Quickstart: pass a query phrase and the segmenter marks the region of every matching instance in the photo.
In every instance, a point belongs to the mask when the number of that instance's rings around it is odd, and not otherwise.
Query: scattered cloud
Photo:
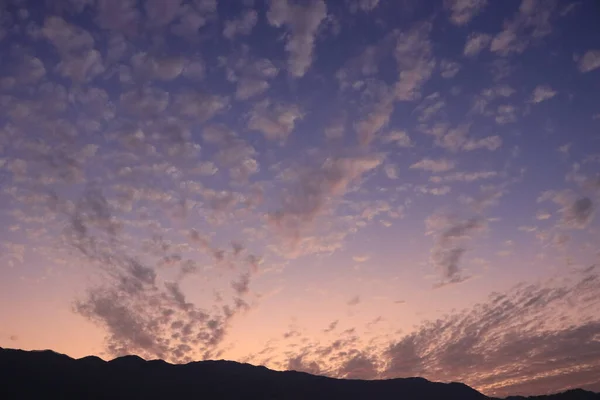
[[[258,13],[254,10],[250,9],[243,12],[238,18],[230,20],[225,21],[224,25],[223,34],[226,38],[230,39],[234,39],[236,35],[249,35],[256,24],[258,20]]]
[[[486,222],[480,218],[473,218],[462,220],[439,214],[434,214],[426,219],[427,234],[434,235],[435,242],[431,255],[431,261],[441,278],[438,286],[463,282],[470,277],[461,272],[460,262],[466,250],[464,243],[470,239],[473,234],[480,232],[486,229]]]
[[[298,245],[302,237],[311,226],[316,217],[326,212],[332,205],[333,199],[344,195],[351,184],[359,181],[362,175],[378,167],[382,162],[382,158],[378,156],[368,156],[366,157],[342,157],[336,158],[330,157],[324,160],[321,164],[298,171],[293,178],[293,184],[289,189],[284,191],[282,195],[280,208],[269,215],[269,221],[278,232],[288,239],[293,247]]]
[[[539,103],[552,98],[558,93],[548,85],[538,85],[534,90],[531,96],[531,103]]]
[[[444,5],[450,12],[450,21],[456,25],[465,25],[485,8],[487,4],[487,0],[444,0]]]
[[[444,59],[444,60],[441,61],[441,75],[442,77],[447,79],[455,77],[460,70],[461,69],[461,65],[457,62]]]
[[[351,298],[351,299],[347,301],[347,305],[350,306],[355,306],[359,304],[361,300],[360,297],[360,296],[357,295]]]
[[[581,72],[584,73],[590,72],[600,67],[600,50],[589,50],[579,59],[579,63],[578,67]]]
[[[467,38],[463,52],[464,55],[468,57],[472,57],[476,56],[483,50],[488,47],[492,39],[491,35],[476,32],[472,32]]]
[[[414,147],[414,144],[407,132],[399,130],[394,130],[382,138],[383,143],[392,143],[399,147],[404,148]]]
[[[429,158],[425,158],[413,164],[409,167],[412,169],[419,169],[430,172],[435,173],[445,172],[455,168],[456,164],[455,162],[447,159],[440,159],[436,160]]]
[[[350,12],[355,13],[359,10],[365,12],[369,12],[373,10],[378,7],[379,3],[380,0],[350,0],[352,1],[347,2],[349,6]]]
[[[299,108],[295,105],[277,103],[273,103],[268,100],[263,100],[255,105],[249,116],[247,126],[249,129],[259,131],[264,134],[267,139],[272,140],[285,140],[293,131],[297,120],[302,119],[303,115]]]
[[[399,74],[399,78],[395,86],[395,91],[397,100],[402,101],[412,101],[419,97],[421,86],[428,81],[432,74],[435,66],[435,60],[433,56],[431,42],[429,37],[431,30],[431,24],[427,23],[416,24],[409,30],[398,35],[395,48],[393,52],[395,58],[398,66]]]
[[[288,0],[270,0],[267,18],[270,24],[276,27],[280,27],[285,26],[289,32],[289,36],[285,48],[289,54],[288,63],[288,70],[292,76],[298,78],[304,76],[313,61],[313,55],[317,31],[320,25],[326,17],[327,13],[327,8],[325,4],[322,0],[312,0],[305,5],[296,4]]]
[[[504,29],[493,38],[490,46],[490,50],[504,56],[514,53],[523,53],[529,46],[532,41],[539,40],[553,32],[551,23],[556,15],[556,1],[523,0],[520,5],[519,9],[512,19],[507,20],[504,25]]]

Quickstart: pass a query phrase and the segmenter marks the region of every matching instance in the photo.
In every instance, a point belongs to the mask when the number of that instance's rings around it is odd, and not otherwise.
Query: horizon
[[[511,0],[301,0],[9,0],[0,3],[0,242],[0,347],[45,348],[74,357],[133,354],[178,363],[215,358],[342,378],[379,379],[418,376],[433,381],[459,381],[489,396],[534,395],[580,388],[600,392],[600,225],[597,213],[600,195],[600,7],[599,1]]]
[[[110,359],[104,359],[95,355],[90,355],[79,358],[74,358],[62,353],[59,353],[50,349],[26,350],[15,348],[6,348],[0,347],[0,350],[5,350],[29,353],[51,353],[57,356],[65,356],[69,358],[73,361],[79,361],[90,358],[96,358],[104,363],[108,364],[122,358],[131,358],[138,359],[145,363],[153,361],[161,361],[163,367],[165,364],[171,366],[180,365],[187,366],[192,364],[205,363],[213,363],[217,362],[237,364],[254,368],[265,368],[273,372],[291,372],[319,377],[324,377],[330,379],[346,381],[360,380],[364,382],[373,381],[383,381],[396,380],[400,381],[407,380],[423,380],[432,383],[456,384],[469,386],[462,382],[454,381],[444,382],[430,381],[422,377],[417,376],[413,376],[397,378],[380,378],[364,379],[337,377],[333,377],[324,375],[312,374],[309,372],[294,370],[278,370],[270,369],[262,365],[258,365],[225,359],[208,359],[191,361],[184,363],[173,363],[157,358],[146,359],[136,354],[131,354],[123,355]],[[591,393],[595,392],[579,388],[572,388],[561,392],[553,393],[549,393],[537,396],[555,395],[570,392],[585,391]]]

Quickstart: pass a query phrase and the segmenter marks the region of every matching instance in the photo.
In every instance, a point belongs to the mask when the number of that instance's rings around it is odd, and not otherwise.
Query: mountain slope
[[[207,361],[178,365],[169,364],[161,360],[146,361],[136,356],[126,356],[107,362],[95,357],[86,357],[78,360],[50,351],[25,351],[0,348],[0,399],[60,398],[65,399],[106,399],[110,398],[143,399],[183,398],[190,399],[345,399],[398,399],[483,400],[488,398],[470,387],[459,383],[446,384],[430,382],[421,378],[416,378],[370,381],[333,379],[292,371],[280,372],[250,365],[227,361]],[[561,400],[579,400],[598,399],[597,394],[581,391],[566,395]]]

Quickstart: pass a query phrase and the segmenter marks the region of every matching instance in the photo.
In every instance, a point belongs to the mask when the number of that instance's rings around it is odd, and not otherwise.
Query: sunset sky
[[[77,358],[93,353],[107,360],[126,353],[178,362],[223,358],[281,369],[292,369],[338,377],[371,379],[419,376],[438,381],[461,381],[489,395],[540,394],[579,387],[600,391],[600,218],[596,216],[600,195],[600,6],[597,0],[426,0],[0,0],[0,347],[51,349]]]

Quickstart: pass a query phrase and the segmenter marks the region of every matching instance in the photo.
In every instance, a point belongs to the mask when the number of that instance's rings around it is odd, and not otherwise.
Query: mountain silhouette
[[[337,379],[293,371],[274,371],[265,367],[228,361],[208,361],[194,362],[183,365],[171,364],[161,360],[147,361],[137,356],[125,356],[107,362],[94,356],[76,359],[51,351],[28,351],[0,348],[0,399],[210,399],[258,399],[262,400],[329,399],[348,400],[352,399],[437,400],[481,400],[490,398],[461,383],[435,383],[422,378],[408,378],[370,381]],[[574,390],[560,394],[528,398],[542,400],[600,400],[600,395],[582,390]],[[510,397],[509,400],[521,400],[525,397]]]

